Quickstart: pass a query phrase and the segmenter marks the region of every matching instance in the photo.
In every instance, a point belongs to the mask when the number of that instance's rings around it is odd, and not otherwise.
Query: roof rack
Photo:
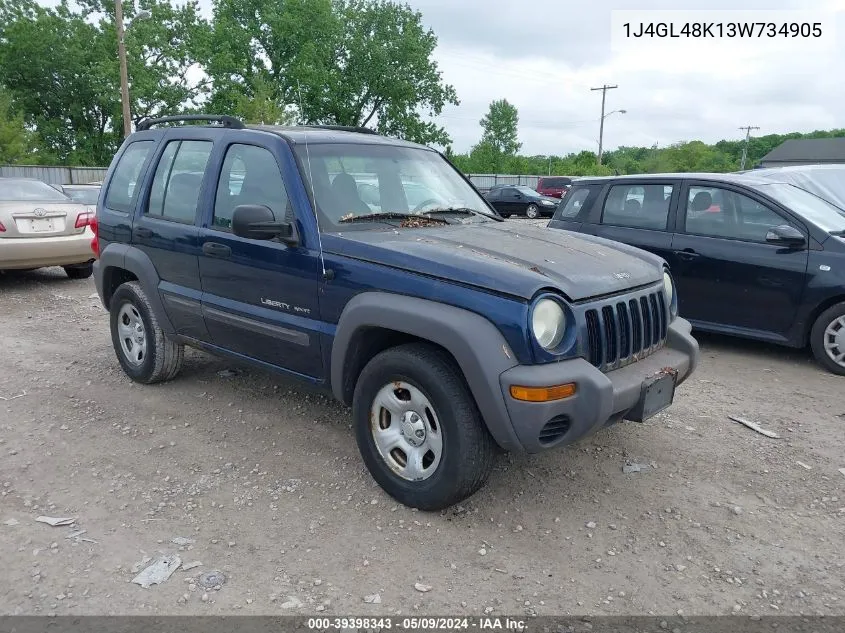
[[[308,125],[304,127],[330,130],[352,132],[356,133],[378,135],[378,132],[369,128],[358,126],[327,125],[314,124],[316,125]]]
[[[154,126],[162,123],[173,122],[198,121],[217,122],[228,128],[241,129],[245,127],[243,122],[236,118],[231,116],[221,115],[177,115],[173,116],[167,116],[156,118],[147,118],[138,123],[136,127],[137,131],[147,130]]]

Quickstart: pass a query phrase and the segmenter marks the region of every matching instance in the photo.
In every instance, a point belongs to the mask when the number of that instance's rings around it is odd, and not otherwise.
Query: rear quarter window
[[[132,204],[142,169],[154,145],[154,141],[137,141],[130,144],[122,154],[111,178],[104,203],[107,208],[113,210],[128,213],[132,210]]]
[[[578,217],[580,214],[588,205],[589,200],[594,188],[583,186],[571,189],[558,207],[553,219],[572,219]]]

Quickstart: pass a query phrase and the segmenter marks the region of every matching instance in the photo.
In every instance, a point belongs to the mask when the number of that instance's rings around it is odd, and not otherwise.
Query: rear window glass
[[[571,179],[567,178],[558,177],[558,178],[553,177],[551,178],[542,178],[540,181],[540,187],[545,188],[563,188],[571,183]]]
[[[32,180],[0,179],[0,200],[5,201],[68,201],[68,197],[61,192],[41,181]]]
[[[105,206],[110,209],[129,213],[141,170],[154,144],[152,141],[138,141],[129,145],[121,157],[114,171],[105,200]]]
[[[577,216],[583,208],[591,191],[588,187],[575,188],[566,196],[565,201],[558,209],[554,218],[573,218]]]

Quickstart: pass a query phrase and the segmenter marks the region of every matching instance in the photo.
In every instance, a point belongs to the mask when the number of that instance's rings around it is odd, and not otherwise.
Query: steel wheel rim
[[[827,327],[824,333],[823,339],[825,352],[832,361],[841,367],[845,367],[845,314],[832,321]]]
[[[130,303],[125,303],[121,307],[117,317],[117,326],[121,350],[127,362],[134,366],[140,366],[147,357],[147,340],[144,324],[138,309]]]
[[[538,209],[535,205],[529,205],[526,212],[528,217],[532,219],[536,218],[539,214]]]
[[[371,432],[377,452],[394,474],[407,481],[417,482],[426,480],[436,472],[442,458],[443,446],[442,428],[434,408],[421,390],[407,382],[397,380],[382,386],[373,400],[370,413]]]

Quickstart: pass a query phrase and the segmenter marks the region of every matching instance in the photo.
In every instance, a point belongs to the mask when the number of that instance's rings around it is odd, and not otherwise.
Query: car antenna
[[[303,124],[303,106],[300,83],[297,79],[297,88],[299,104],[299,120],[304,129],[304,140],[308,170],[308,177],[314,209],[315,218],[318,232],[318,240],[319,256],[323,280],[327,281],[334,278],[334,271],[328,271],[326,270],[321,237],[321,230],[319,216],[319,212],[317,208],[316,193],[313,177],[308,139],[307,126]]]

